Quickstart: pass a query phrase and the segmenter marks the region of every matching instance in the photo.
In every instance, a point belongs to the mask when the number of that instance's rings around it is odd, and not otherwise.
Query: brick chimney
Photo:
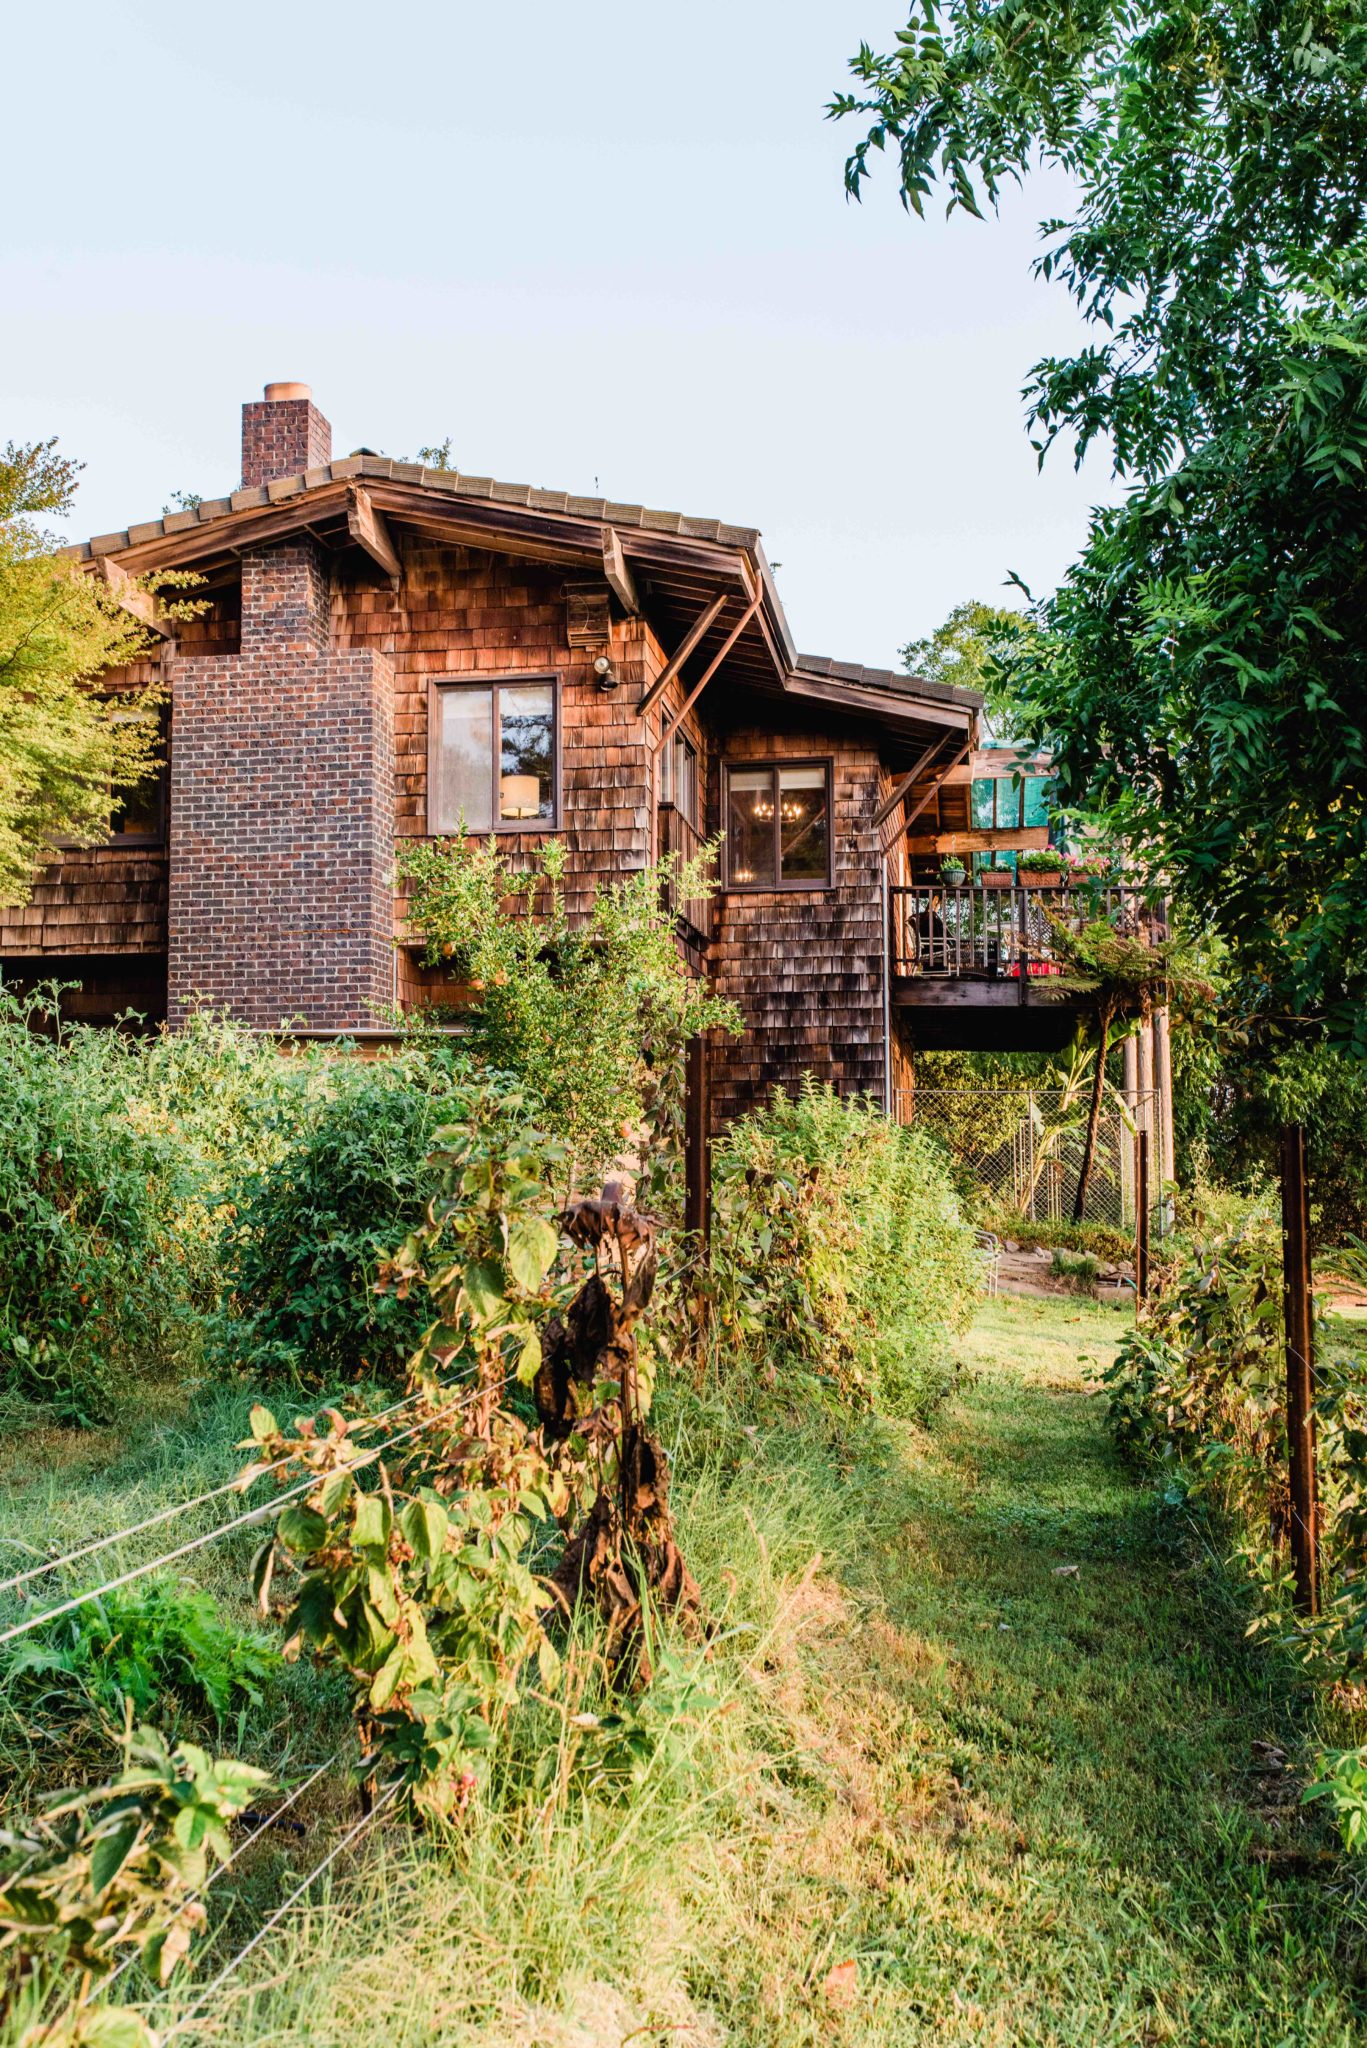
[[[331,459],[331,426],[312,403],[311,388],[303,383],[277,382],[265,385],[263,400],[244,404],[242,415],[242,487],[256,487],[327,464]]]

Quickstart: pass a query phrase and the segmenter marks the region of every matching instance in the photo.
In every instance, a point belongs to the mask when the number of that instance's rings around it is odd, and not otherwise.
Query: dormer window
[[[525,831],[553,830],[558,822],[558,712],[556,679],[549,677],[495,683],[437,683],[430,700],[428,829],[430,833]]]

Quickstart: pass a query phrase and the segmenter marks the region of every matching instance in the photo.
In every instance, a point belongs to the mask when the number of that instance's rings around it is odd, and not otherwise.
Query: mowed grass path
[[[949,1773],[920,1830],[905,1837],[905,1872],[862,1928],[861,1974],[914,1990],[909,2041],[1039,2043],[1345,2044],[1366,2039],[1361,1920],[1353,1881],[1336,1868],[1281,1756],[1296,1743],[1297,1692],[1275,1659],[1244,1642],[1245,1618],[1218,1574],[1192,1554],[1111,1448],[1093,1372],[1113,1351],[1120,1317],[1089,1305],[1004,1299],[985,1306],[964,1349],[967,1383],[901,1464],[876,1576],[888,1623],[877,1690],[901,1695],[910,1747]],[[880,2019],[875,2038],[898,2038]]]

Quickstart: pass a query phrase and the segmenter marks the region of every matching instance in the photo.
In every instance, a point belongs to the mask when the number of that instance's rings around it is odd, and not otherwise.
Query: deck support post
[[[1304,1126],[1289,1124],[1282,1129],[1280,1153],[1282,1205],[1285,1344],[1287,1383],[1287,1426],[1290,1504],[1290,1533],[1296,1608],[1304,1616],[1314,1616],[1319,1609],[1316,1444],[1314,1408],[1313,1301]]]

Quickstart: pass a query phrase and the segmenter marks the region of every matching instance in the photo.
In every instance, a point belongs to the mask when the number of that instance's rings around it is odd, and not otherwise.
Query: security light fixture
[[[598,655],[592,664],[600,691],[607,692],[617,688],[619,679],[615,671],[611,657],[607,653]]]

